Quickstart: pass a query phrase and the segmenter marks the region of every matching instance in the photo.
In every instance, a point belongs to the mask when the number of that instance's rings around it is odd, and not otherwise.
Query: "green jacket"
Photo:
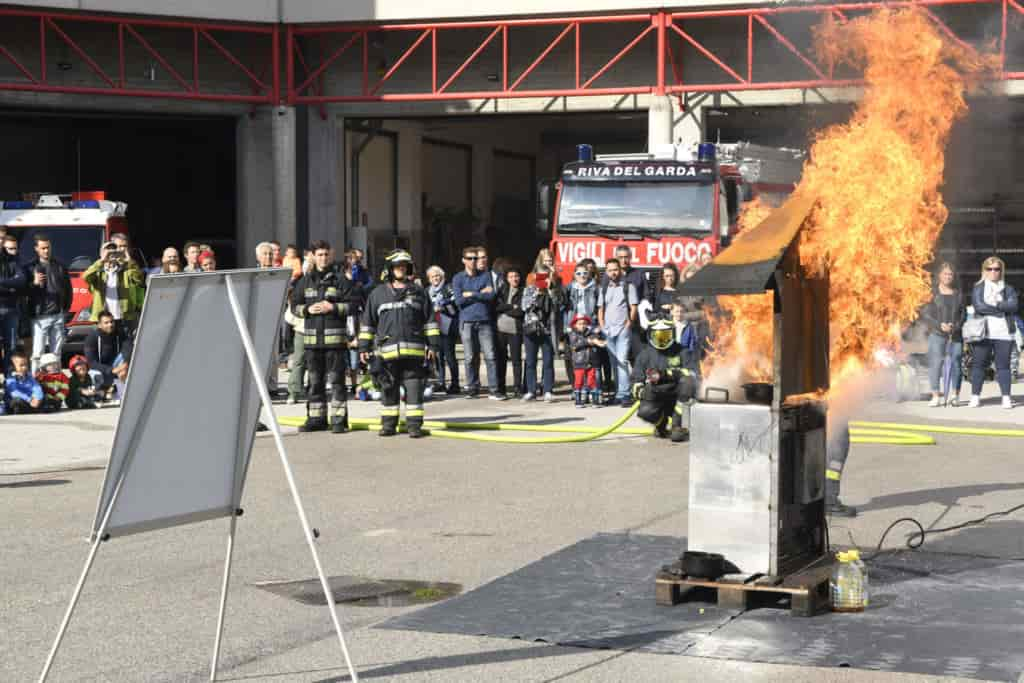
[[[129,260],[120,272],[118,283],[118,298],[120,302],[122,320],[137,320],[140,314],[145,291],[145,276],[134,261]],[[98,321],[99,314],[106,309],[106,274],[102,260],[97,260],[84,273],[82,277],[88,286],[92,296],[92,302],[90,320]]]

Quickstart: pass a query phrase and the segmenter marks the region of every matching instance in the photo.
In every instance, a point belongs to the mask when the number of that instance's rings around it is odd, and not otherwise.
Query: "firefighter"
[[[692,371],[684,366],[684,350],[675,340],[675,329],[673,323],[662,318],[653,322],[648,329],[648,345],[643,348],[635,359],[631,378],[633,385],[632,394],[640,403],[637,414],[640,418],[655,425],[655,435],[660,438],[670,437],[672,442],[678,443],[689,440],[689,430],[682,426],[683,415],[696,393],[696,382]],[[667,428],[671,422],[671,435]]]
[[[294,286],[291,296],[292,314],[303,321],[306,365],[309,379],[309,390],[307,406],[307,420],[298,430],[304,432],[327,430],[329,417],[331,431],[336,434],[348,432],[347,395],[343,378],[347,351],[345,319],[353,286],[336,264],[331,262],[329,243],[317,240],[312,246],[314,265]],[[332,388],[328,411],[326,384]]]
[[[850,446],[849,417],[841,413],[839,408],[831,408],[828,416],[826,454],[827,459],[825,489],[825,502],[826,514],[831,516],[852,518],[857,516],[857,508],[842,502],[839,497],[842,473],[849,454]]]
[[[406,250],[396,249],[386,259],[386,281],[371,291],[363,313],[359,336],[360,358],[368,364],[381,391],[381,436],[396,435],[399,413],[400,388],[405,388],[407,432],[412,439],[424,436],[422,428],[424,418],[423,399],[428,364],[440,347],[440,330],[434,316],[431,302],[425,291],[413,282],[413,264],[411,255]]]

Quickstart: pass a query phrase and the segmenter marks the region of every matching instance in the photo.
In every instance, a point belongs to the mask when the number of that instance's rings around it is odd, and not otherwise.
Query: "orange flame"
[[[830,273],[831,379],[832,389],[874,362],[876,349],[899,347],[901,330],[916,318],[919,308],[930,298],[931,282],[925,267],[933,258],[933,248],[948,214],[939,189],[943,178],[945,149],[952,124],[966,112],[965,91],[968,83],[992,69],[995,60],[946,41],[921,10],[884,10],[839,24],[829,19],[815,31],[818,55],[827,63],[852,66],[864,72],[865,92],[849,122],[827,128],[816,136],[798,188],[819,198],[806,223],[799,249],[801,264],[810,274]],[[738,304],[731,300],[745,297],[721,297],[727,321],[719,324],[719,349],[732,340],[751,341],[751,328],[771,333],[771,306]],[[735,352],[728,349],[712,354],[712,360],[758,357],[754,348]],[[761,365],[746,362],[747,375],[763,375]],[[758,349],[770,355],[771,345],[757,336]]]

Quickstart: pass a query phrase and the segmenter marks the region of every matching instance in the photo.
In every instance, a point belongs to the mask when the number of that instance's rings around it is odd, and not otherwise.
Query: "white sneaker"
[[[1012,398],[1009,396],[1002,396],[1002,408],[1007,409],[1013,409],[1014,405]]]
[[[552,393],[548,392],[544,394],[544,401],[550,403],[554,401],[554,397]]]
[[[942,403],[940,398],[934,395],[928,405],[930,407],[941,407]]]
[[[968,407],[971,408],[976,408],[980,407],[980,395],[972,395],[969,402]]]
[[[535,399],[535,395],[533,393],[527,392],[529,393],[524,394],[522,398],[523,401],[532,401]]]
[[[288,405],[292,405],[296,404],[296,400],[294,396],[289,396],[286,400],[286,404]]]

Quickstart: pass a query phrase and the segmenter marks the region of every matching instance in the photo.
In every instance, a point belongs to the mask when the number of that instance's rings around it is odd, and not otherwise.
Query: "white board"
[[[274,341],[282,315],[291,269],[256,269],[153,276],[149,280],[125,394],[91,535],[97,537],[112,499],[114,503],[104,534],[111,537],[231,515],[238,509],[260,409],[260,400],[228,298],[225,276],[230,275],[264,375],[276,357]]]

